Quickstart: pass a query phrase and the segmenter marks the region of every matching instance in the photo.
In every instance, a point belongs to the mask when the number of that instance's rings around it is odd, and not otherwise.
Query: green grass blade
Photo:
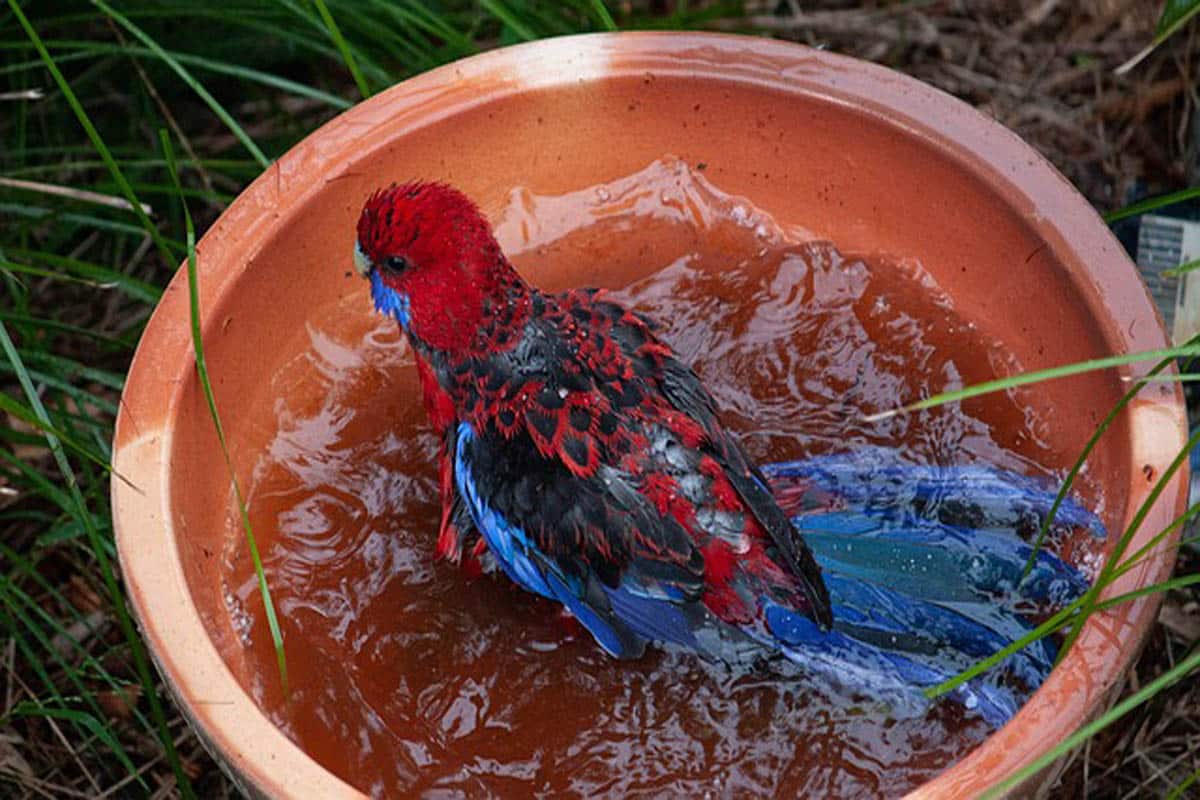
[[[70,514],[74,511],[74,506],[71,498],[57,485],[48,480],[43,474],[5,449],[0,448],[0,461],[8,464],[12,469],[7,476],[14,484],[23,484],[38,494],[40,498],[51,502],[58,506],[63,513]],[[37,437],[39,443],[44,442],[44,437]]]
[[[335,21],[329,11],[324,0],[313,0],[330,36],[346,64],[362,97],[365,99],[371,96],[371,91],[359,67],[355,58]]]
[[[535,32],[516,17],[516,15],[499,0],[480,0],[480,6],[503,23],[524,41],[531,41],[539,38]]]
[[[44,197],[60,198],[68,202],[75,202],[91,204],[110,209],[123,210],[130,210],[128,201],[123,198],[99,191],[49,183],[15,179],[7,177],[0,177],[0,190],[27,192]],[[141,210],[148,215],[153,213],[152,208],[144,204]]]
[[[1181,374],[1161,375],[1145,378],[1146,382],[1151,383],[1186,383],[1200,381],[1200,373],[1185,373]]]
[[[1114,70],[1114,74],[1120,76],[1130,71],[1153,52],[1159,46],[1190,21],[1200,10],[1200,0],[1167,0],[1154,37],[1148,45]]]
[[[200,324],[201,316],[195,246],[195,229],[186,201],[180,196],[184,215],[188,245],[187,268],[191,333],[197,373],[230,478],[246,540],[253,564],[276,656],[277,664],[284,696],[288,696],[288,677],[283,638],[246,505],[227,445],[207,367]],[[172,182],[179,186],[179,180],[174,160],[174,153],[167,130],[160,130],[160,138]]]
[[[1130,570],[1167,536],[1198,513],[1200,504],[1188,509],[1157,534],[1128,560],[1120,560],[1150,509],[1200,439],[1199,429],[1184,445],[1171,465],[1164,471],[1120,538],[1095,581],[1088,591],[1061,609],[1032,630],[990,656],[977,662],[950,679],[924,690],[927,697],[935,698],[952,690],[992,668],[1014,653],[1070,624],[1072,629],[1059,653],[1060,660],[1073,643],[1091,613],[1111,606],[1115,601],[1097,601],[1099,594],[1116,580]]]
[[[8,713],[7,717],[45,717],[68,720],[86,729],[114,753],[131,775],[138,775],[138,770],[116,740],[111,731],[92,714],[83,711],[66,708],[53,708],[24,701],[18,704]]]
[[[1080,617],[1079,626],[1087,619],[1079,612],[1085,603],[1085,597],[1080,597],[1057,612],[1024,635],[987,657],[980,660],[958,674],[941,683],[923,690],[926,697],[935,699],[949,692],[998,665],[1011,655],[1067,626],[1076,624],[1075,617]],[[1103,610],[1145,595],[1193,584],[1200,582],[1200,576],[1184,576],[1100,601],[1094,610]]]
[[[617,31],[618,27],[603,1],[604,0],[591,0],[592,7],[598,19],[606,31]]]
[[[1200,428],[1197,428],[1158,479],[1141,505],[1137,510],[1123,534],[1113,548],[1094,584],[1083,596],[1082,614],[1085,621],[1095,608],[1100,593],[1114,578],[1113,572],[1121,566],[1121,559],[1133,538],[1153,506],[1179,469],[1189,461],[1192,450],[1200,443]],[[1083,625],[1079,624],[1072,628],[1059,652],[1059,661],[1063,658],[1073,645],[1082,631]]]
[[[1167,795],[1166,800],[1178,800],[1184,796],[1188,789],[1200,779],[1200,769],[1197,769],[1188,776],[1185,780],[1173,787],[1169,794]]]
[[[129,277],[123,273],[75,261],[72,269],[61,271],[46,269],[19,263],[0,258],[0,269],[35,276],[73,282],[101,289],[119,289],[131,297],[151,305],[155,304],[161,293],[156,287]],[[63,263],[70,260],[55,256],[54,260]]]
[[[79,377],[119,391],[123,389],[124,383],[123,375],[94,367],[90,367],[72,359],[45,352],[35,351],[22,351],[22,356],[27,363],[37,364],[47,369],[52,369],[58,376],[67,378]]]
[[[1173,29],[1179,23],[1185,21],[1200,8],[1200,0],[1165,0],[1163,11],[1155,30],[1156,34],[1166,33]]]
[[[11,583],[6,588],[0,580],[0,591],[17,600],[31,613],[38,617],[60,640],[64,641],[97,676],[112,688],[118,690],[125,688],[75,638],[73,634],[65,628],[34,599]],[[67,661],[48,634],[15,603],[5,597],[5,601],[14,617],[20,621],[56,663],[61,671],[75,687],[80,696],[97,717],[103,717],[103,712],[94,693],[81,680],[80,671]],[[43,578],[38,583],[61,603],[70,609],[78,624],[86,628],[90,624]],[[21,559],[23,574],[40,579],[36,568]],[[144,727],[152,731],[152,724],[134,707],[132,713]],[[114,740],[118,757],[125,764],[131,763],[118,740]],[[18,556],[12,549],[0,545],[0,551],[7,557]]]
[[[90,328],[74,325],[56,320],[0,310],[0,319],[28,328],[65,333],[83,337],[119,348],[126,349],[132,347],[133,342],[128,339],[110,336],[96,331]]]
[[[0,202],[0,216],[6,215],[35,220],[39,223],[55,222],[76,225],[90,226],[103,231],[136,237],[143,237],[148,233],[141,227],[89,214],[70,212],[63,212],[43,207]],[[180,255],[185,251],[182,242],[175,242],[159,234],[156,241],[170,250],[177,251]]]
[[[118,408],[117,403],[78,387],[70,381],[31,367],[27,370],[37,383],[57,390],[77,403],[82,412],[82,419],[91,427],[102,428],[107,432],[111,427],[111,420],[117,414]],[[0,369],[15,374],[9,364],[0,362]],[[108,419],[101,418],[101,414],[109,415]],[[22,355],[28,361],[29,352]]]
[[[1120,399],[1096,427],[1065,477],[1044,520],[1038,531],[1029,557],[1023,569],[1021,580],[1025,580],[1031,573],[1043,545],[1059,509],[1068,496],[1079,473],[1104,434],[1120,414],[1137,395],[1151,378],[1156,376],[1174,360],[1168,358],[1162,360],[1152,368],[1148,375],[1142,378],[1128,391]]]
[[[15,649],[46,688],[47,693],[62,707],[67,707],[67,699],[62,694],[39,657],[17,628],[17,620],[21,614],[13,605],[3,581],[0,581],[0,607],[8,608],[9,613],[0,614],[0,620],[8,630],[8,638],[15,645]],[[78,731],[81,739],[86,747],[93,750],[92,739],[88,735],[88,730],[77,720],[68,720]],[[11,711],[0,716],[0,727],[6,726]]]
[[[59,69],[34,28],[25,16],[17,0],[8,0],[9,6],[43,61],[60,91],[83,128],[146,232],[151,236],[165,260],[171,261],[170,249],[147,214],[142,209],[142,205],[69,84]]]
[[[325,40],[329,40],[329,30],[321,18],[320,14],[314,14],[309,11],[306,5],[302,5],[298,0],[273,0],[279,5],[307,23],[316,31],[320,32]],[[377,64],[366,54],[352,47],[347,40],[345,46],[355,52],[355,62],[364,75],[371,74],[377,82],[388,84],[392,83],[392,78],[388,72]],[[345,59],[335,46],[330,52],[333,59],[340,60],[344,65]],[[354,4],[341,4],[340,9],[354,9]]]
[[[1181,275],[1195,270],[1200,269],[1200,258],[1187,261],[1172,269],[1164,270],[1163,275],[1173,277],[1177,277]]]
[[[1041,623],[1035,628],[989,656],[978,661],[958,674],[934,686],[925,688],[923,692],[929,699],[934,699],[951,691],[996,666],[1013,654],[1048,635],[1052,634],[1071,622],[1072,618],[1077,612],[1083,601],[1079,598],[1066,606]]]
[[[396,9],[391,15],[397,24],[383,23],[354,6],[346,6],[342,9],[345,28],[354,30],[357,37],[369,39],[375,49],[388,53],[405,65],[406,70],[421,72],[436,66],[438,62],[430,51],[428,41],[413,30],[402,10]],[[347,45],[347,49],[353,54],[354,50]]]
[[[59,429],[48,421],[43,420],[31,410],[6,394],[0,391],[0,410],[36,427],[48,436],[52,436],[57,439],[66,447],[81,456],[105,469],[111,469],[103,460],[88,448],[73,440]],[[120,479],[136,491],[141,491],[126,479]],[[119,473],[113,472],[119,478]]]
[[[129,19],[102,0],[91,0],[92,4],[101,10],[153,52],[173,70],[206,104],[240,142],[264,170],[271,163],[241,126],[207,90],[183,65]]]
[[[1200,502],[1192,505],[1165,527],[1134,553],[1114,572],[1113,579],[1118,578],[1148,558],[1167,536],[1181,528],[1193,519],[1200,515]],[[1200,536],[1181,540],[1172,545],[1176,548],[1200,543]]]
[[[181,167],[200,168],[226,171],[229,178],[239,184],[252,179],[260,173],[257,163],[250,159],[224,159],[214,158],[195,161],[189,158],[182,158],[178,160]],[[8,170],[6,174],[12,176],[20,176],[42,175],[47,173],[81,172],[103,166],[104,162],[72,157],[70,161],[59,163],[26,165]],[[163,159],[149,158],[135,158],[127,156],[122,158],[122,163],[128,168],[163,167]],[[54,156],[74,155],[74,149],[64,145]],[[26,148],[26,156],[33,157],[40,154],[33,152],[38,148]],[[120,152],[123,148],[114,148],[114,153]]]
[[[1071,376],[1149,360],[1196,356],[1200,356],[1200,344],[1188,344],[1180,347],[1124,354],[1069,364],[1043,370],[1029,372],[977,384],[957,390],[937,394],[923,400],[898,408],[865,416],[864,421],[873,422],[908,413],[1048,380]]]
[[[410,0],[402,6],[390,0],[369,0],[375,5],[396,18],[423,30],[447,43],[457,55],[467,55],[475,53],[478,49],[473,41],[424,4],[423,2]]]
[[[14,273],[36,277],[41,277],[88,286],[99,289],[112,288],[103,284],[90,280],[49,270],[8,261],[0,259],[0,270],[10,273]]]
[[[1147,586],[1101,601],[1097,605],[1097,610],[1105,610],[1146,596],[1178,590],[1200,584],[1200,572],[1181,576]]]
[[[1152,198],[1135,203],[1104,215],[1103,220],[1110,224],[1125,218],[1154,211],[1173,204],[1200,197],[1200,186],[1194,186],[1186,189]]]
[[[58,48],[75,51],[69,57],[87,58],[102,55],[121,55],[164,60],[160,54],[165,54],[180,64],[194,67],[217,74],[224,75],[275,88],[290,94],[315,100],[339,109],[347,109],[353,104],[343,98],[275,74],[236,64],[162,48],[160,52],[147,47],[84,41],[56,41],[49,42]],[[0,74],[15,67],[0,68]]]
[[[109,598],[134,661],[135,668],[151,706],[152,716],[156,723],[160,743],[163,747],[176,778],[178,788],[185,798],[195,798],[190,780],[184,770],[169,729],[164,709],[153,678],[142,642],[135,628],[113,570],[106,547],[82,496],[75,475],[62,444],[52,433],[45,433],[45,440],[64,479],[72,505],[73,514],[85,528],[91,551],[99,567]],[[0,321],[0,348],[13,366],[27,401],[43,425],[53,427],[47,411],[28,374],[4,323]]]

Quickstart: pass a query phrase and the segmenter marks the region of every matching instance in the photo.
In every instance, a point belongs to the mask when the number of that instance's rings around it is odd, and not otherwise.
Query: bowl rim
[[[249,185],[222,214],[197,245],[202,307],[212,309],[237,281],[254,254],[325,181],[381,143],[370,140],[371,130],[400,114],[444,100],[441,116],[520,92],[651,72],[766,86],[855,108],[949,153],[1008,200],[1023,200],[1040,231],[1078,256],[1129,350],[1168,347],[1161,319],[1128,258],[1094,209],[1054,167],[1008,129],[943,91],[879,65],[778,40],[728,34],[680,32],[620,32],[559,37],[494,50],[457,61],[403,81],[340,114],[297,144]],[[212,642],[189,593],[177,548],[170,489],[172,433],[185,381],[194,380],[185,268],[179,268],[150,319],[130,367],[116,424],[112,464],[126,480],[111,481],[114,531],[128,598],[157,667],[193,728],[242,789],[279,797],[364,797],[359,791],[321,766],[280,731],[240,685]],[[1108,611],[1087,623],[1078,645],[1010,722],[961,759],[912,792],[909,797],[955,797],[981,790],[1037,757],[1050,730],[1064,735],[1084,722],[1116,690],[1156,612],[1159,598],[1154,595]],[[1135,455],[1149,458],[1166,446],[1182,446],[1187,426],[1180,392],[1177,387],[1147,404],[1131,428]],[[1133,544],[1136,549],[1186,505],[1186,476],[1177,475],[1154,504]],[[1174,566],[1174,547],[1130,572],[1112,594],[1164,579]],[[1090,689],[1084,713],[1058,707],[1069,677]],[[206,253],[219,248],[244,254],[236,269],[206,268]],[[1126,522],[1143,498],[1135,489],[1122,517]],[[1098,659],[1097,649],[1110,648],[1119,641],[1119,658]],[[407,131],[441,117],[414,117]],[[720,67],[703,59],[715,52],[725,59]],[[284,173],[290,183],[285,196],[278,186]],[[385,132],[400,136],[394,124]]]

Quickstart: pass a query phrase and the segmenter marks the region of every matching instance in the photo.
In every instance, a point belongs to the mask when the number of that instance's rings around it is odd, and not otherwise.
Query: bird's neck
[[[460,417],[475,408],[484,389],[481,378],[489,369],[493,360],[501,359],[526,336],[528,321],[532,315],[536,291],[512,271],[512,278],[505,282],[502,293],[488,297],[480,307],[479,322],[473,330],[463,326],[471,336],[450,342],[450,348],[444,337],[428,342],[412,324],[404,327],[415,352],[425,409],[439,436]]]
[[[416,363],[422,390],[423,402],[430,421],[436,433],[440,436],[444,434],[447,428],[455,422],[457,416],[453,399],[443,383],[445,379],[439,375],[439,370],[431,362],[427,354],[416,348]]]
[[[440,283],[426,287],[413,285],[411,294],[421,300],[412,302],[408,323],[405,328],[415,346],[429,355],[437,354],[441,359],[454,361],[464,357],[479,357],[512,349],[529,317],[532,288],[525,283],[502,255],[498,255],[485,265],[471,269],[469,280]]]
[[[494,282],[481,303],[479,319],[468,352],[478,355],[506,352],[516,346],[530,317],[534,291],[505,260],[502,266],[494,276]]]

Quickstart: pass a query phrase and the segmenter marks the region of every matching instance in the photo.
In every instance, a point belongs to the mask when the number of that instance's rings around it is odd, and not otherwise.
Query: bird
[[[499,246],[487,218],[469,197],[446,182],[414,181],[381,188],[367,196],[357,222],[353,264],[369,283],[374,308],[397,322],[414,353],[424,408],[440,444],[437,457],[442,511],[435,552],[448,561],[486,563],[523,589],[561,604],[611,657],[636,660],[650,644],[687,649],[713,660],[740,662],[779,655],[802,666],[896,692],[933,685],[974,658],[982,658],[1028,630],[1023,608],[998,602],[997,585],[1022,586],[1037,599],[1080,593],[1087,587],[1077,570],[1046,551],[1035,559],[1042,581],[1022,582],[1018,570],[1031,548],[993,532],[967,538],[957,520],[930,519],[928,496],[964,488],[957,510],[1013,501],[1045,513],[1053,495],[1000,471],[941,473],[910,469],[886,451],[759,467],[721,421],[715,401],[696,374],[661,337],[657,323],[595,287],[545,293],[522,278]],[[973,682],[957,688],[959,699],[998,723],[1013,714],[1018,704],[1010,684]],[[884,507],[868,503],[871,483],[889,469],[909,481],[911,495]],[[1039,682],[1054,661],[1052,646],[1009,659],[1010,670],[1027,684]],[[1068,502],[1059,516],[1093,529],[1098,522]],[[992,576],[981,583],[975,547],[987,551]],[[892,567],[907,561],[925,568],[921,575]],[[802,498],[786,512],[778,497]]]

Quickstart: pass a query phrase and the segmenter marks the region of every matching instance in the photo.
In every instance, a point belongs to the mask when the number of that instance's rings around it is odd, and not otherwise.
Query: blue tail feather
[[[822,632],[802,613],[771,603],[764,608],[769,632],[786,648],[790,657],[803,652],[806,664],[821,654],[835,675],[850,676],[857,689],[878,692],[905,686],[912,692],[941,683],[976,661],[993,654],[1028,629],[1013,618],[992,614],[973,618],[957,610],[912,599],[886,589],[830,574],[826,575],[836,619],[834,631]],[[1008,657],[1001,669],[1029,690],[1040,684],[1053,665],[1054,648],[1041,641]],[[1002,724],[1008,717],[987,716],[993,711],[1016,708],[1015,690],[987,679],[974,679],[965,691],[988,701],[977,708],[994,724]]]
[[[1022,579],[1023,568],[1034,549],[1009,531],[990,529],[967,530],[916,517],[899,522],[882,515],[859,511],[841,511],[795,516],[793,520],[823,567],[933,602],[997,602],[1011,607],[1020,602],[1056,603],[1087,590],[1086,577],[1052,553],[1041,549],[1028,576]]]
[[[846,685],[907,708],[912,713],[922,713],[928,704],[919,690],[939,683],[952,675],[899,652],[871,645],[837,629],[823,633],[807,617],[777,605],[767,605],[766,612],[768,627],[778,640],[776,646],[792,661],[809,670],[823,673]],[[992,724],[1001,725],[1009,719],[1020,706],[1015,693],[1008,688],[976,678],[958,687],[951,696]]]
[[[991,655],[1028,631],[1028,626],[1014,616],[994,607],[962,604],[952,607],[927,602],[881,587],[857,581],[831,572],[827,581],[838,617],[837,629],[868,644],[901,653],[951,671],[946,677],[978,660]],[[1052,646],[1043,640],[1009,657],[1006,669],[1029,686],[1037,686],[1052,666],[1055,654]]]
[[[983,465],[945,466],[906,463],[896,451],[880,447],[863,447],[851,453],[819,456],[803,460],[769,465],[762,470],[769,479],[804,479],[839,496],[849,507],[884,512],[915,514],[972,529],[991,528],[1026,530],[1042,525],[1057,495],[1045,481]],[[1073,498],[1067,497],[1055,513],[1055,525],[1083,529],[1102,539],[1106,530],[1098,517]]]
[[[767,466],[763,471],[781,492],[793,484],[835,501],[797,514],[793,520],[821,565],[833,604],[835,629],[824,633],[803,614],[768,601],[763,606],[768,631],[788,658],[814,669],[822,669],[863,690],[874,693],[905,694],[920,707],[918,689],[936,685],[1026,635],[1033,627],[1029,612],[1065,604],[1082,594],[1090,584],[1084,574],[1049,551],[1040,551],[1028,576],[1021,577],[1033,548],[1020,536],[1041,523],[1053,503],[1054,493],[1034,479],[988,467],[931,467],[905,464],[897,453],[879,447],[853,453]],[[1019,697],[1041,684],[1053,666],[1057,648],[1045,638],[1013,654],[996,669],[961,686],[952,696],[994,724],[1003,724],[1019,708]],[[1055,525],[1080,527],[1102,537],[1105,529],[1095,515],[1070,498],[1059,508]]]

